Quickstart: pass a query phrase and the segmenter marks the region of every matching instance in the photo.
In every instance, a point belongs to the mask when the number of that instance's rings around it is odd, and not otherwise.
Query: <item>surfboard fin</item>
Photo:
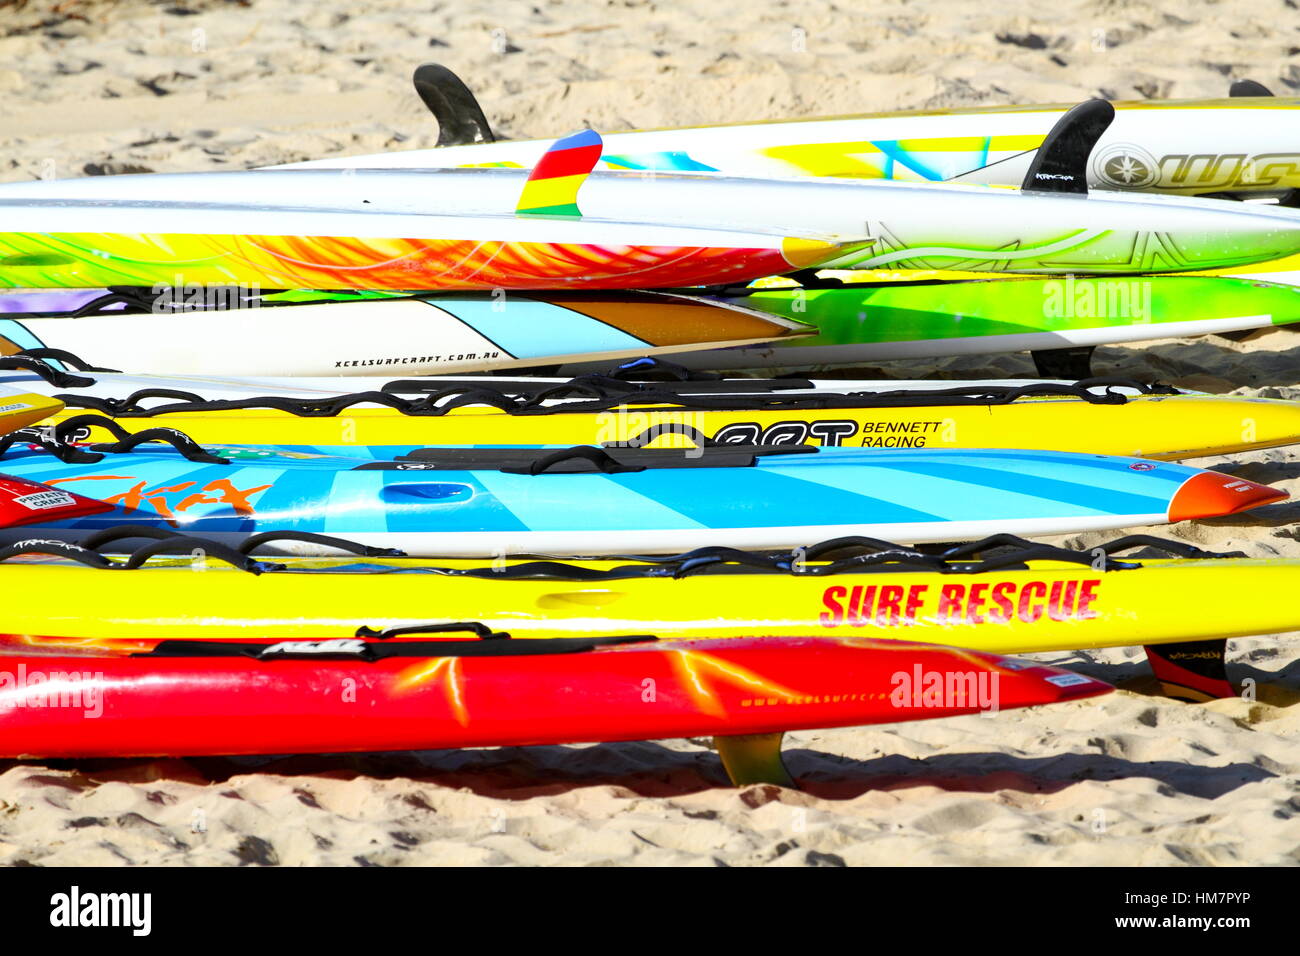
[[[1236,696],[1236,688],[1227,680],[1225,660],[1226,640],[1214,640],[1173,643],[1145,646],[1145,650],[1154,675],[1158,679],[1165,694],[1171,698],[1199,702]]]
[[[1031,350],[1031,355],[1038,373],[1043,378],[1067,379],[1076,381],[1093,377],[1091,362],[1096,346],[1072,346],[1054,349]]]
[[[1092,149],[1113,121],[1115,109],[1107,100],[1092,99],[1074,107],[1060,118],[1041,144],[1022,184],[1022,190],[1028,192],[1069,193],[1087,195],[1087,165]]]
[[[1230,87],[1229,97],[1272,97],[1273,93],[1268,88],[1257,82],[1249,79],[1241,79],[1233,82]]]
[[[521,193],[516,209],[516,215],[573,218],[580,218],[582,214],[577,204],[577,193],[601,156],[604,141],[595,130],[586,129],[557,140],[540,159],[530,174]]]
[[[468,145],[478,143],[491,143],[497,141],[473,93],[462,80],[448,68],[436,63],[426,63],[417,67],[413,76],[414,86],[423,103],[436,118],[439,126],[437,146]]]
[[[735,787],[759,783],[773,784],[797,789],[797,785],[789,774],[781,758],[782,732],[764,734],[742,735],[718,735],[714,737],[714,744],[730,780]]]

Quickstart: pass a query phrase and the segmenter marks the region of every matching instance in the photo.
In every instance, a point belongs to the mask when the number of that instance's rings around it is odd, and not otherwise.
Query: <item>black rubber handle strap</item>
[[[593,464],[598,471],[607,474],[638,472],[646,470],[645,466],[629,465],[620,462],[603,449],[588,445],[583,445],[560,450],[535,460],[529,466],[502,466],[500,472],[536,476],[542,475],[555,466],[568,461],[584,460]]]
[[[372,557],[406,557],[407,553],[399,549],[369,546],[342,538],[315,533],[288,530],[259,533],[251,536],[241,542],[238,547],[238,551],[246,555],[267,544],[278,541],[294,541],[316,544],[359,556]]]
[[[272,644],[218,641],[163,640],[149,652],[131,655],[135,657],[182,657],[193,658],[248,657],[270,664],[284,660],[345,660],[367,662],[396,658],[539,656],[588,652],[603,647],[657,641],[654,635],[620,635],[607,637],[553,638],[516,641],[438,641],[377,644],[350,639],[286,641]]]
[[[660,358],[646,356],[624,362],[606,372],[608,377],[632,381],[721,381],[725,376],[715,371],[696,371]]]
[[[638,392],[644,390],[649,386],[656,383],[633,382],[614,376],[597,373],[588,373],[571,378],[565,385],[551,386],[555,388],[561,388],[565,386],[579,387],[584,386],[606,394],[615,393],[621,394]]]
[[[1135,380],[1119,377],[1111,377],[1101,376],[1079,380],[1074,384],[1078,387],[1086,389],[1094,387],[1125,387],[1133,389],[1144,395],[1179,395],[1183,393],[1175,387],[1158,383],[1145,384]]]
[[[334,417],[355,404],[371,403],[392,408],[404,414],[429,414],[422,405],[389,394],[376,391],[352,393],[323,399],[300,399],[277,396],[266,396],[226,400],[207,400],[193,393],[161,388],[151,388],[137,391],[125,399],[107,399],[90,396],[58,396],[70,405],[89,408],[117,417],[148,417],[176,413],[217,412],[256,409],[270,409],[301,417]],[[174,403],[146,408],[139,405],[139,401],[148,398],[176,398]]]
[[[107,286],[108,292],[90,301],[73,312],[73,317],[82,317],[107,311],[108,306],[120,304],[126,306],[125,313],[136,312],[153,312],[155,303],[161,295],[143,287],[121,286]]]
[[[676,579],[682,579],[697,574],[716,570],[720,567],[751,568],[767,571],[787,571],[791,569],[784,561],[766,555],[737,551],[730,555],[701,555],[685,559],[676,567],[672,569],[672,576]]]
[[[126,524],[116,525],[93,532],[78,542],[81,547],[98,552],[106,545],[122,540],[139,539],[163,540],[188,537],[182,533],[165,528],[147,525]]]
[[[100,450],[114,454],[128,454],[140,445],[155,442],[163,443],[171,446],[187,460],[194,462],[229,466],[233,464],[231,460],[210,453],[183,432],[168,428],[149,428],[133,434],[115,443],[96,446],[96,450]]]
[[[94,428],[101,428],[109,433],[118,441],[129,437],[132,433],[111,418],[94,414],[82,414],[57,422],[52,431],[54,439],[60,442],[70,442],[76,434],[84,428],[87,432]]]
[[[467,632],[474,633],[484,640],[501,640],[510,638],[510,633],[493,631],[481,622],[449,622],[447,623],[431,623],[376,629],[364,625],[357,628],[355,636],[360,638],[387,639],[408,634]]]
[[[854,556],[813,566],[796,566],[792,569],[795,574],[815,577],[857,572],[867,569],[874,571],[923,571],[943,573],[953,573],[957,566],[947,564],[939,557],[916,554],[905,551],[893,552],[881,552]]]
[[[10,370],[17,371],[30,371],[48,383],[58,388],[75,388],[88,387],[95,384],[95,379],[89,377],[76,375],[56,369],[41,359],[19,353],[12,355],[0,357],[0,371]]]
[[[109,568],[118,567],[113,562],[97,552],[71,543],[46,539],[25,539],[0,548],[0,562],[22,555],[45,555],[69,559],[91,567],[100,568]]]
[[[151,428],[133,434],[112,419],[99,415],[87,414],[65,419],[54,427],[54,438],[61,442],[66,442],[80,429],[103,428],[119,440],[113,443],[96,443],[92,451],[114,454],[126,454],[142,444],[152,442],[161,442],[171,446],[188,460],[201,463],[231,465],[232,461],[211,454],[186,434],[175,429],[165,428]]]
[[[187,535],[167,528],[145,525],[125,524],[103,529],[88,535],[79,542],[80,547],[93,551],[99,551],[116,542],[134,539],[149,539],[161,542],[185,541],[184,548],[176,547],[173,551],[194,550],[199,549],[214,555],[224,555],[226,546],[211,539]],[[406,553],[396,549],[370,547],[341,538],[307,532],[285,530],[256,534],[245,539],[231,552],[239,555],[239,559],[229,562],[241,567],[253,551],[264,544],[278,540],[291,540],[320,544],[350,553],[371,557],[406,557]],[[284,566],[259,563],[261,570],[282,570]],[[167,553],[153,549],[150,553]]]
[[[124,399],[117,401],[120,405],[130,408],[138,407],[139,400],[149,398],[167,398],[184,403],[202,403],[206,400],[201,396],[195,393],[182,390],[158,387],[152,387],[137,390]]]
[[[1095,566],[1096,570],[1105,571],[1131,569],[1134,565],[1116,560],[1105,554],[1101,555],[1102,561],[1097,565],[1097,556],[1089,552],[1081,552],[1041,545],[1023,551],[991,556],[969,566],[971,573],[1025,569],[1029,561],[1042,561],[1047,560],[1084,566]],[[964,571],[968,568],[959,566],[955,570]]]
[[[1047,383],[1037,383],[1010,390],[1004,398],[1004,403],[1008,404],[1023,398],[1046,397],[1071,397],[1080,399],[1091,404],[1118,405],[1127,404],[1129,397],[1121,393],[1108,390],[1100,394],[1074,384],[1068,385],[1059,385]]]
[[[642,448],[663,435],[681,435],[691,439],[699,449],[722,446],[712,438],[693,426],[678,422],[655,423],[638,434],[627,439],[623,442],[604,442],[603,447],[621,447]]]
[[[1123,537],[1097,547],[1109,554],[1138,547],[1151,547],[1179,557],[1188,558],[1227,558],[1248,557],[1244,552],[1213,552],[1204,550],[1188,543],[1142,534],[1136,534]]]
[[[659,388],[652,390],[642,390],[605,395],[601,397],[549,405],[537,403],[537,396],[520,403],[519,408],[511,414],[532,416],[571,413],[596,413],[629,407],[654,406],[669,406],[673,409],[714,407],[705,400],[697,401],[695,396],[687,397]],[[730,408],[742,403],[731,401],[723,407]],[[659,412],[665,409],[655,408]]]
[[[95,366],[87,362],[74,353],[63,349],[46,347],[33,347],[19,351],[16,355],[29,356],[37,359],[58,361],[73,368],[78,371],[88,372],[120,374],[120,370]]]
[[[104,454],[87,450],[50,437],[47,429],[41,426],[16,430],[0,438],[0,457],[15,444],[24,444],[35,445],[64,463],[91,464],[103,460]]]
[[[965,557],[972,557],[997,547],[1011,547],[1023,550],[1038,548],[1039,544],[1018,536],[1004,533],[989,536],[982,539],[953,547],[942,552],[942,557],[947,560]]]
[[[910,558],[924,556],[922,552],[896,543],[865,536],[845,536],[825,540],[801,549],[803,560],[815,560],[829,553],[846,550],[864,552],[887,552]],[[792,558],[798,558],[798,554],[792,552]]]
[[[187,399],[170,405],[145,408],[137,405],[138,399],[152,397],[177,397],[173,395],[162,396],[150,393],[172,390],[146,389],[134,393],[126,399],[62,393],[52,396],[62,401],[70,408],[81,408],[112,417],[146,417],[176,411],[189,411],[195,403]],[[182,396],[190,393],[175,393]]]
[[[568,398],[584,398],[601,402],[618,394],[622,401],[627,401],[627,395],[634,395],[641,389],[641,385],[631,385],[616,378],[608,378],[601,375],[582,375],[541,390],[529,396],[525,402],[525,406],[538,406],[553,399]]]
[[[443,393],[439,390],[445,389],[449,392],[470,387],[465,385],[460,385],[455,388],[449,387],[437,377],[419,379],[405,379],[391,380],[382,385],[380,390],[386,393],[397,394],[426,394],[432,392]]]
[[[672,577],[672,569],[655,565],[622,565],[607,569],[599,569],[553,561],[531,561],[502,567],[457,568],[432,568],[426,569],[438,574],[452,577],[461,576],[492,580],[530,580],[599,581],[623,580],[646,577]]]
[[[143,566],[151,557],[163,555],[182,555],[190,557],[192,561],[212,559],[226,563],[239,570],[257,575],[269,570],[282,570],[284,566],[257,561],[233,547],[207,539],[183,536],[156,540],[133,551],[121,567],[125,570],[133,570]]]
[[[468,389],[456,388],[430,393],[418,402],[412,404],[408,414],[429,415],[441,415],[454,408],[477,406],[491,407],[507,413],[515,413],[520,406],[520,402],[502,392],[486,388],[476,388]]]

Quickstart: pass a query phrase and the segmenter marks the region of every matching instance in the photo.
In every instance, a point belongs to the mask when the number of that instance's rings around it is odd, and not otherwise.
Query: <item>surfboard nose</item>
[[[1192,519],[1222,516],[1246,511],[1259,506],[1278,502],[1288,498],[1290,494],[1277,488],[1211,471],[1206,471],[1192,476],[1176,491],[1170,504],[1168,514],[1171,523]]]

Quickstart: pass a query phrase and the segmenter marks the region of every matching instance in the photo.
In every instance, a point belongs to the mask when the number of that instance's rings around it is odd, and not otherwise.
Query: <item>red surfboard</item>
[[[478,640],[380,639],[233,642],[206,640],[131,641],[28,637],[0,648],[0,757],[107,757],[364,752],[717,736],[724,761],[735,782],[789,782],[779,762],[779,732],[935,718],[1074,700],[1109,692],[1109,684],[1034,662],[932,645],[856,638],[783,637],[660,641],[647,636],[513,640],[480,627]]]
[[[8,475],[0,474],[0,528],[68,519],[112,511],[113,507],[107,503],[66,491],[46,484]]]

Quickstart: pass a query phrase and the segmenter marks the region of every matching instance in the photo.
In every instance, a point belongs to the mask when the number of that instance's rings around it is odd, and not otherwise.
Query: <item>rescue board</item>
[[[731,782],[793,784],[780,762],[779,744],[782,731],[926,719],[1086,699],[1112,690],[1103,682],[1043,664],[923,644],[824,637],[752,637],[735,640],[660,641],[650,636],[518,641],[496,632],[475,640],[448,638],[444,633],[408,640],[267,641],[147,640],[120,647],[37,638],[25,644],[0,637],[0,758],[172,756],[355,752],[553,744],[714,735]]]
[[[0,440],[0,467],[10,474],[88,493],[115,506],[105,515],[40,525],[42,535],[72,537],[126,521],[240,541],[266,531],[308,532],[309,537],[286,546],[304,553],[320,553],[310,534],[342,535],[366,543],[423,555],[671,553],[698,547],[784,548],[839,535],[872,535],[911,541],[963,541],[1000,530],[1031,535],[1101,530],[1230,514],[1287,498],[1286,492],[1229,475],[1145,459],[1064,453],[997,450],[856,449],[799,445],[715,445],[675,449],[581,446],[566,448],[422,448],[391,458],[318,454],[270,446],[201,446],[182,433],[165,428],[128,433],[106,418],[83,416],[63,421],[49,433],[21,432]],[[107,429],[118,442],[71,445],[62,437],[80,427]]]

